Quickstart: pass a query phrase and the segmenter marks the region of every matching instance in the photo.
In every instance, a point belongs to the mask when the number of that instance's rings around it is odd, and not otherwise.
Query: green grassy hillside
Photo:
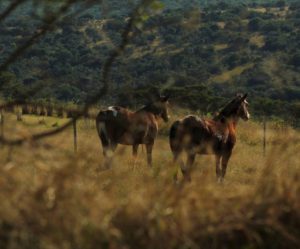
[[[133,106],[145,102],[149,88],[158,88],[172,93],[174,103],[181,103],[190,108],[199,109],[203,112],[214,112],[229,97],[240,91],[249,93],[254,113],[258,115],[271,115],[294,121],[299,119],[300,80],[299,67],[299,40],[300,7],[298,3],[270,2],[263,4],[245,4],[236,3],[199,5],[197,0],[184,5],[185,1],[169,1],[162,12],[148,18],[142,27],[138,27],[124,55],[114,64],[111,77],[112,91],[107,99],[109,103]],[[126,23],[129,10],[133,5],[126,1],[121,1],[120,6],[115,2],[106,3],[107,9],[93,8],[71,20],[60,23],[55,31],[48,34],[5,72],[0,77],[0,87],[3,98],[10,99],[22,96],[23,91],[38,84],[45,84],[44,89],[31,98],[49,101],[55,99],[80,103],[100,85],[99,79],[103,64],[112,50],[120,41],[120,34]],[[40,20],[34,20],[24,9],[20,14],[9,19],[0,26],[1,35],[0,40],[1,62],[19,45],[28,39],[32,33],[33,28],[39,26]]]

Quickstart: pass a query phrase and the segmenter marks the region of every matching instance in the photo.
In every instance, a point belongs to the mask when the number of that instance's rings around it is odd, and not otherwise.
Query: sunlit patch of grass
[[[270,12],[271,12],[279,17],[284,18],[285,18],[289,11],[289,6],[285,6],[284,8],[275,8],[277,7],[270,8]]]
[[[220,29],[224,29],[226,24],[225,22],[217,22],[217,24]]]
[[[224,83],[229,81],[234,77],[239,75],[246,70],[251,68],[255,65],[253,63],[249,63],[242,66],[238,66],[231,70],[225,71],[220,74],[221,75],[216,75],[210,78],[210,81],[215,82],[220,82]]]
[[[147,55],[157,56],[172,55],[177,54],[182,52],[188,44],[183,44],[179,49],[177,46],[173,45],[164,45],[160,39],[156,39],[148,46],[142,46],[136,47],[134,48],[134,52],[130,55],[129,59],[138,59],[143,57]]]
[[[264,7],[259,7],[257,8],[248,8],[249,12],[250,11],[261,13],[266,13],[267,11],[268,10]]]
[[[289,8],[290,7],[286,6],[282,9],[282,8],[275,7],[269,8],[268,9],[264,7],[252,8],[248,8],[249,12],[250,11],[261,13],[265,13],[269,12],[279,16],[281,17],[285,17],[288,13],[289,12]]]
[[[144,46],[139,46],[137,47],[133,45],[130,47],[134,47],[134,51],[133,52],[130,56],[130,59],[136,59],[141,58],[147,55],[155,53],[158,49],[162,50],[163,45],[162,44],[162,40],[159,38],[157,38],[153,40],[150,45]]]
[[[216,44],[215,46],[214,44],[214,49],[217,51],[223,50],[227,48],[228,48],[228,44]]]
[[[245,24],[245,26],[249,24],[249,19],[244,19],[241,21],[244,26]]]
[[[167,54],[169,55],[173,55],[178,54],[184,51],[185,48],[183,47],[178,48],[175,46],[172,45],[165,48],[162,48],[158,49],[155,53],[156,56],[163,56]]]
[[[256,34],[252,36],[251,37],[249,43],[256,46],[260,48],[264,46],[265,44],[265,37],[262,35]]]

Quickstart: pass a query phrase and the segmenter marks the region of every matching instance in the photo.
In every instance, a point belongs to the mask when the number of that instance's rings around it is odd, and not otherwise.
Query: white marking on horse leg
[[[98,127],[99,131],[103,133],[106,138],[108,142],[109,144],[110,142],[110,141],[107,131],[106,127],[105,122],[99,122]]]
[[[107,156],[108,158],[112,158],[114,154],[115,153],[111,150],[108,150],[107,152]]]

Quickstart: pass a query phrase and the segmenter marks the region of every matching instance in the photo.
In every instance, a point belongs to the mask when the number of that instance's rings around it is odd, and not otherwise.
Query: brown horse
[[[118,106],[113,106],[104,111],[100,111],[96,119],[96,125],[99,137],[100,137],[103,149],[103,153],[105,157],[112,155],[118,144],[129,145],[133,145],[133,155],[135,160],[136,158],[139,144],[146,144],[147,160],[149,166],[152,166],[152,151],[154,143],[158,130],[158,125],[157,120],[160,116],[166,123],[168,120],[168,96],[162,96],[156,101],[145,106],[139,110],[134,112]]]
[[[228,162],[232,153],[232,150],[236,142],[236,128],[239,118],[241,118],[246,121],[251,117],[247,109],[248,103],[246,100],[247,94],[244,95],[238,94],[235,98],[224,107],[213,119],[203,118],[204,119],[191,115],[186,117],[173,123],[171,127],[169,137],[170,145],[174,158],[174,162],[176,162],[181,152],[185,150],[187,154],[187,165],[181,164],[181,169],[185,180],[191,180],[190,174],[192,166],[194,162],[196,154],[214,154],[216,157],[216,173],[218,181],[223,181],[225,175]],[[177,172],[174,178],[177,179]],[[222,168],[220,168],[220,163],[222,164]]]

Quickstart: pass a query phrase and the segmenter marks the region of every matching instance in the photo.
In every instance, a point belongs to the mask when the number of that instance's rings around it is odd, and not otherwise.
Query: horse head
[[[222,120],[226,120],[228,118],[232,118],[236,119],[241,118],[246,121],[250,118],[250,115],[248,110],[248,106],[249,104],[246,99],[247,98],[247,94],[237,94],[237,96],[224,107],[216,117],[216,119]]]
[[[160,96],[158,101],[156,103],[157,108],[158,106],[159,112],[159,116],[166,122],[168,122],[169,118],[168,111],[168,105],[169,95],[165,95],[167,96]]]
[[[239,102],[238,100],[239,106],[238,111],[237,113],[238,117],[242,118],[243,120],[248,121],[250,117],[250,114],[248,110],[249,103],[248,102],[246,99],[247,99],[247,94],[242,95],[241,93],[239,96],[238,94]]]

